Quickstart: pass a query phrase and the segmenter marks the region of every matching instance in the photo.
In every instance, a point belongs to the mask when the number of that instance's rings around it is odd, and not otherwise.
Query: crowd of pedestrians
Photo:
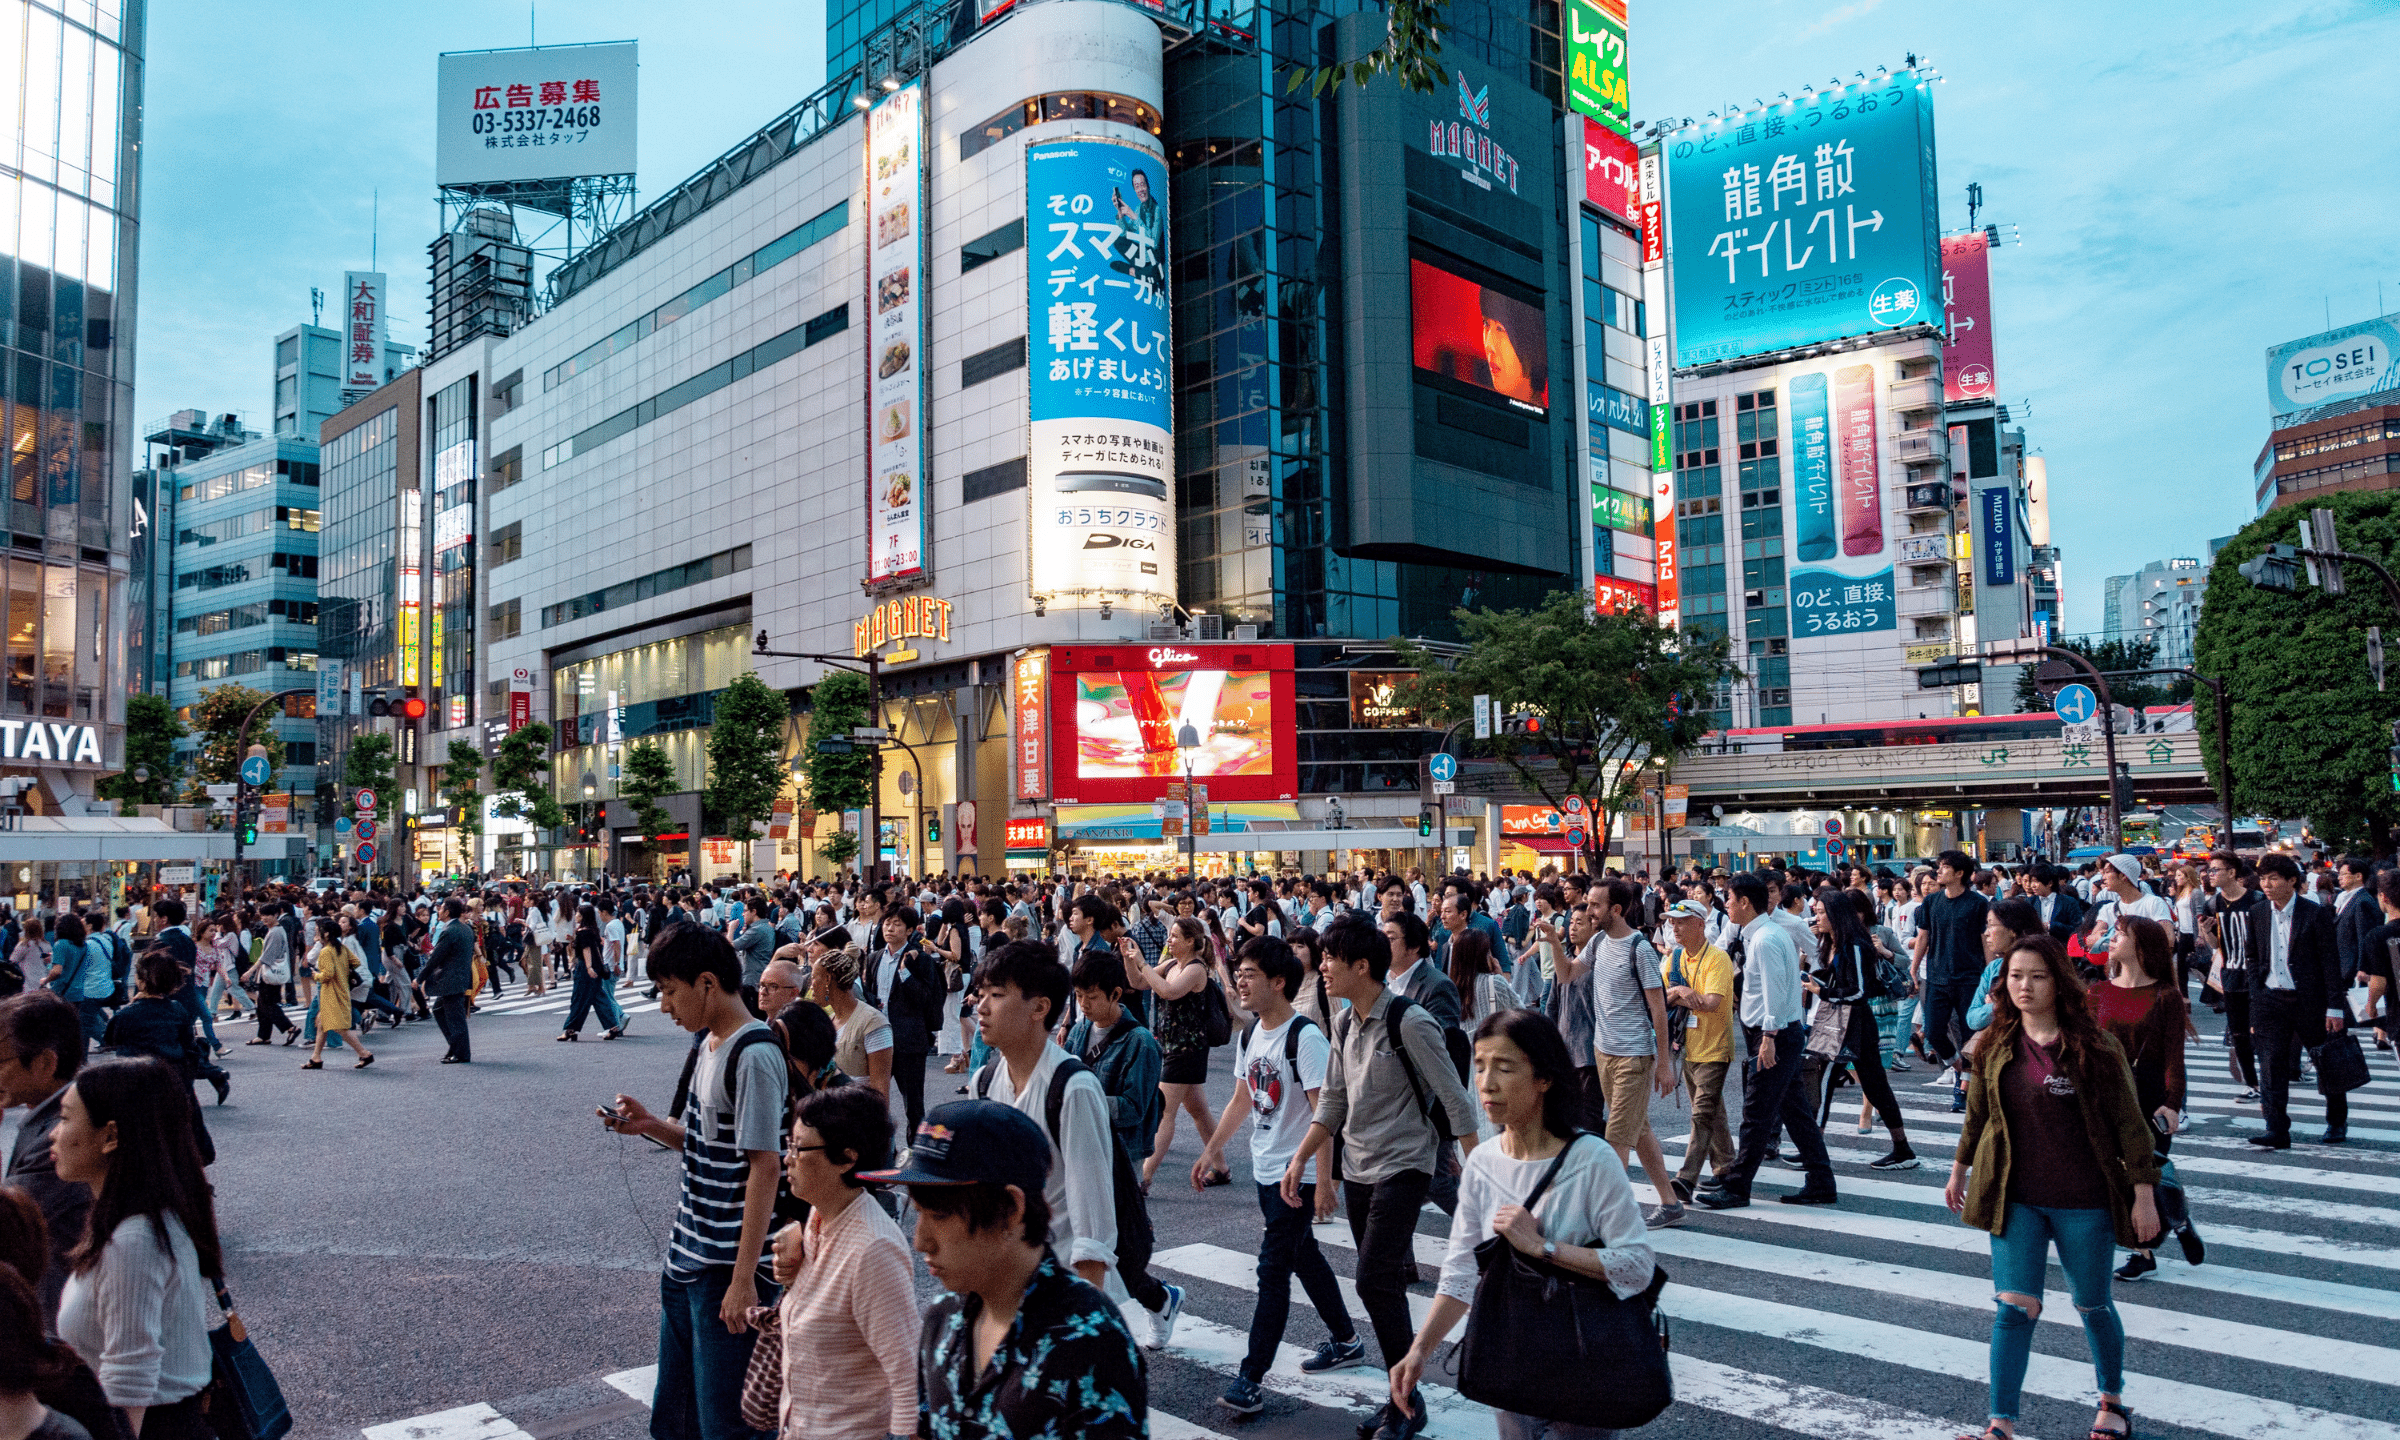
[[[1233,1180],[1228,1151],[1245,1141],[1259,1225],[1256,1295],[1245,1355],[1220,1404],[1253,1416],[1289,1323],[1295,1277],[1326,1330],[1304,1372],[1379,1365],[1390,1395],[1361,1436],[1408,1440],[1428,1423],[1420,1377],[1477,1301],[1478,1247],[1493,1241],[1637,1306],[1659,1293],[1649,1232],[1750,1203],[1763,1164],[1800,1168],[1780,1204],[1836,1205],[1841,1185],[1823,1136],[1842,1086],[1858,1086],[1858,1129],[1889,1134],[1877,1170],[1920,1166],[1889,1075],[1936,1066],[1965,1119],[1944,1198],[1993,1240],[1990,1434],[2009,1436],[2053,1250],[2091,1344],[2099,1435],[2130,1429],[2112,1284],[2151,1275],[2170,1232],[2198,1264],[2198,1235],[2161,1217],[2198,1005],[2226,1014],[2226,1063],[2255,1087],[2266,1148],[2292,1144],[2289,1092],[2353,1020],[2389,1046],[2391,947],[2400,940],[2400,876],[2359,863],[2316,877],[2280,854],[2158,871],[2127,855],[2088,868],[1997,871],[1952,851],[1918,872],[1582,874],[1067,880],[494,886],[436,897],[263,891],[192,921],[180,895],[106,914],[5,917],[0,947],[26,992],[0,1001],[0,1106],[24,1108],[0,1199],[0,1328],[37,1326],[25,1366],[0,1371],[97,1435],[211,1433],[202,1402],[224,1277],[204,1169],[213,1155],[195,1086],[230,1087],[218,1022],[255,1016],[254,1046],[308,1044],[311,1070],[332,1046],[366,1069],[373,1027],[433,1022],[447,1063],[473,1063],[469,1020],[480,1002],[571,988],[562,1042],[628,1033],[622,992],[638,987],[691,1042],[671,1101],[618,1095],[602,1122],[677,1151],[680,1187],[663,1271],[653,1434],[662,1438],[1145,1434],[1146,1348],[1171,1344],[1186,1295],[1151,1274],[1150,1196],[1162,1172],[1204,1194]],[[1419,1218],[1429,1203],[1450,1216],[1449,1254],[1422,1324],[1410,1312]],[[1348,1225],[1369,1351],[1311,1225],[1337,1215]],[[1670,1168],[1649,1108],[1681,1089],[1691,1116],[1680,1168]],[[1501,1405],[1501,1436],[1609,1434]],[[920,1314],[910,1250],[948,1295]],[[1198,1132],[1189,1172],[1166,1165],[1183,1119]],[[1211,1108],[1212,1054],[1228,1047],[1234,1086]],[[2344,1140],[2339,1092],[2328,1090],[2326,1144]]]

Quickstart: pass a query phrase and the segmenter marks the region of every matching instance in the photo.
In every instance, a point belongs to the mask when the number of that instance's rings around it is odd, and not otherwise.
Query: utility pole
[[[2113,721],[2114,701],[2105,677],[2085,655],[2028,638],[1995,639],[1984,643],[1985,662],[2019,663],[2031,658],[2044,656],[2061,660],[2080,671],[2093,686],[2100,706],[2099,715],[2104,745],[2108,820],[2106,834],[2110,850],[2122,849],[2122,814],[2117,785],[2118,770]]]

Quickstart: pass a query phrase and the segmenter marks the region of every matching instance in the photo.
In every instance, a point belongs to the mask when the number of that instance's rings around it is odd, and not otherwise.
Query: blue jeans
[[[733,1274],[731,1267],[709,1268],[696,1281],[681,1281],[662,1272],[658,1365],[649,1433],[656,1440],[751,1440],[754,1435],[741,1418],[741,1390],[755,1340],[755,1332],[729,1333],[718,1313]],[[760,1304],[773,1300],[773,1286],[760,1285]]]
[[[2106,1209],[2054,1209],[2008,1202],[2004,1230],[1990,1241],[1995,1292],[2039,1298],[2043,1294],[2050,1248],[2054,1240],[2074,1305],[2083,1321],[2100,1394],[2122,1394],[2124,1331],[2112,1298],[2110,1265],[2116,1246],[2113,1216]],[[1990,1342],[1989,1415],[2015,1421],[2036,1322],[2021,1306],[1999,1299]]]
[[[621,1030],[626,1025],[626,1015],[614,996],[618,978],[612,974],[603,976],[598,983],[598,992],[596,999],[599,1016],[608,1028]]]
[[[1265,1223],[1257,1261],[1257,1297],[1249,1329],[1248,1354],[1239,1373],[1254,1383],[1262,1379],[1272,1365],[1288,1323],[1291,1281],[1296,1272],[1306,1293],[1335,1340],[1348,1343],[1357,1337],[1335,1278],[1312,1233],[1316,1184],[1299,1186],[1300,1206],[1285,1206],[1278,1185],[1259,1184],[1256,1188]]]
[[[78,1013],[80,1027],[88,1044],[95,1046],[101,1044],[108,1022],[108,1014],[104,1001],[97,999],[78,999],[73,1002]]]

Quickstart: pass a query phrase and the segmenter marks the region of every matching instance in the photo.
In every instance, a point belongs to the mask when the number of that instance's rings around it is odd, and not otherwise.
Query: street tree
[[[1492,740],[1467,744],[1505,762],[1518,784],[1558,810],[1572,794],[1594,815],[1587,851],[1595,872],[1607,856],[1614,818],[1640,802],[1645,771],[1653,776],[1699,742],[1708,729],[1706,699],[1716,687],[1740,676],[1724,637],[1680,634],[1640,611],[1594,612],[1582,592],[1562,589],[1531,611],[1454,611],[1467,651],[1452,659],[1396,638],[1392,648],[1420,673],[1398,688],[1398,702],[1418,709],[1431,724],[1446,726],[1471,718],[1475,695],[1489,695],[1497,713],[1530,712],[1542,721],[1538,733],[1517,736],[1496,728]]]
[[[822,739],[848,736],[853,728],[868,724],[868,688],[865,678],[848,671],[832,671],[812,688],[808,746],[803,755],[803,772],[812,806],[821,814],[863,810],[871,796],[874,779],[874,752],[862,749],[845,752],[820,749]],[[819,852],[837,867],[855,858],[861,846],[857,834],[839,829],[833,836],[819,842]]]
[[[1443,76],[1438,68],[1442,22],[1446,15],[1447,0],[1385,0],[1386,43],[1362,57],[1319,67],[1295,66],[1287,79],[1286,94],[1309,85],[1312,96],[1320,96],[1344,83],[1361,88],[1378,75],[1389,76],[1406,89],[1428,95],[1439,89]]]
[[[484,761],[480,748],[470,741],[454,740],[449,743],[443,773],[441,794],[444,804],[458,810],[454,824],[461,833],[471,836],[480,835],[483,829],[482,798],[480,784]]]
[[[555,734],[545,722],[531,722],[510,732],[496,748],[491,764],[497,814],[507,818],[522,818],[538,830],[552,830],[565,823],[565,813],[551,789],[549,751]]]
[[[174,752],[174,742],[190,733],[165,697],[147,692],[129,696],[126,708],[124,770],[95,786],[99,797],[118,801],[125,806],[168,804],[175,792],[173,784],[179,768]],[[144,781],[136,778],[137,767],[147,767],[149,778]]]
[[[2169,675],[2134,676],[2128,673],[2151,669],[2159,665],[2157,641],[2146,639],[2080,639],[2060,637],[2050,643],[2083,656],[2108,677],[2112,699],[2119,705],[2135,708],[2189,703],[2195,687],[2189,677]],[[2035,682],[2038,664],[2020,668],[2013,698],[2017,713],[2040,713],[2050,710],[2054,701],[2044,698]]]
[[[262,704],[271,694],[236,682],[205,689],[193,711],[193,728],[200,737],[192,787],[186,798],[206,799],[199,785],[231,783],[237,780],[239,765],[252,744],[265,746],[273,770],[280,771],[284,764],[285,746],[272,727],[276,707]],[[244,732],[244,717],[257,710]]]
[[[708,745],[709,773],[705,795],[707,808],[731,839],[751,841],[758,826],[769,818],[783,785],[782,741],[791,706],[783,693],[767,686],[754,672],[744,672],[716,697]]]
[[[2400,800],[2389,778],[2393,722],[2400,721],[2400,685],[2378,692],[2369,669],[2365,631],[2378,625],[2400,640],[2400,618],[2377,577],[2355,564],[2345,570],[2346,595],[2331,596],[2304,581],[2292,592],[2258,588],[2238,570],[2273,545],[2297,542],[2295,511],[2277,508],[2240,529],[2217,552],[2195,640],[2195,669],[2228,678],[2236,813],[2308,818],[2326,843],[2390,851],[2391,826],[2400,822]],[[2310,499],[2310,507],[2334,510],[2341,549],[2375,558],[2389,568],[2400,561],[2400,492],[2348,490]],[[2212,726],[2201,725],[2198,736],[2213,777],[2222,775]]]
[[[345,757],[343,778],[346,794],[351,795],[362,789],[373,791],[377,799],[376,815],[391,817],[397,814],[398,789],[395,774],[395,746],[393,736],[383,733],[367,732],[355,735],[350,739]]]
[[[660,858],[661,839],[673,822],[670,814],[659,802],[660,797],[676,788],[674,762],[656,742],[644,741],[629,748],[625,755],[619,789],[621,797],[632,807],[655,866]]]

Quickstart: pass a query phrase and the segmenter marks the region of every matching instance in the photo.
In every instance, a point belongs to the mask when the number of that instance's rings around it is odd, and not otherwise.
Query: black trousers
[[[1778,1135],[1788,1130],[1805,1166],[1804,1190],[1811,1194],[1830,1194],[1837,1188],[1829,1156],[1801,1080],[1805,1064],[1806,1026],[1796,1021],[1775,1034],[1776,1065],[1762,1069],[1757,1060],[1763,1032],[1744,1026],[1751,1057],[1743,1061],[1744,1104],[1735,1162],[1723,1178],[1723,1189],[1730,1195],[1748,1198],[1757,1169],[1775,1146]]]
[[[2240,1073],[2245,1085],[2254,1090],[2259,1088],[2259,1072],[2256,1062],[2252,1025],[2251,994],[2245,986],[2230,986],[2224,991],[2226,1026]]]
[[[259,1040],[272,1040],[278,1029],[288,1032],[296,1031],[298,1027],[285,1015],[281,1007],[286,987],[280,984],[262,982],[258,988],[255,1009],[258,1021],[257,1036]]]
[[[2289,1090],[2300,1071],[2302,1051],[2324,1041],[2323,1015],[2305,1012],[2293,992],[2272,989],[2250,994],[2250,1011],[2266,1135],[2284,1141],[2290,1138]],[[2325,1096],[2327,1126],[2338,1129],[2347,1125],[2347,1095]]]
[[[466,1013],[466,997],[462,994],[450,994],[437,997],[432,1001],[432,1013],[447,1042],[447,1054],[462,1062],[471,1061],[471,1046]]]
[[[1410,1169],[1371,1183],[1344,1180],[1343,1197],[1356,1251],[1356,1290],[1376,1337],[1385,1369],[1397,1363],[1408,1351],[1415,1337],[1408,1302],[1408,1288],[1419,1277],[1414,1251],[1416,1224],[1426,1199],[1431,1175]]]
[[[902,1096],[906,1118],[906,1135],[912,1138],[926,1111],[925,1099],[926,1067],[929,1052],[906,1052],[895,1049],[893,1053],[892,1072],[894,1082]]]

